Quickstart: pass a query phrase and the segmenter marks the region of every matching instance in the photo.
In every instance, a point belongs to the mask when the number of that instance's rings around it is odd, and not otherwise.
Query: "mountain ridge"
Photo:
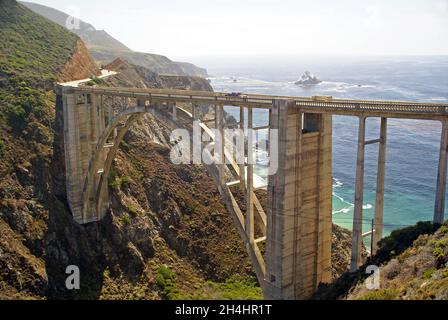
[[[79,20],[79,29],[69,30],[78,35],[84,41],[92,56],[101,66],[109,63],[117,58],[121,58],[128,61],[133,64],[141,66],[160,74],[184,75],[191,76],[199,76],[204,78],[208,77],[207,71],[188,62],[175,62],[163,55],[133,51],[121,42],[110,35],[104,30],[97,30],[92,24]],[[22,1],[21,3],[33,11],[50,20],[66,28],[66,22],[71,16],[59,10],[46,6],[40,4]]]

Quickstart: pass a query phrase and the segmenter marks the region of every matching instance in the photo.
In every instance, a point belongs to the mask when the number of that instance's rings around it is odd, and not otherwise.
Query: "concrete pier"
[[[441,139],[440,148],[439,159],[437,181],[437,187],[435,201],[434,219],[434,223],[443,224],[444,220],[445,208],[446,182],[447,176],[448,140],[448,122],[443,120],[442,125]]]
[[[319,283],[331,282],[331,231],[332,227],[331,216],[332,187],[331,166],[331,145],[332,137],[331,116],[311,114],[304,115],[299,109],[295,108],[292,101],[276,101],[273,105],[271,127],[279,129],[279,169],[276,175],[270,177],[268,189],[268,212],[266,254],[266,286],[265,295],[266,299],[307,299],[313,294]]]
[[[372,239],[373,239],[372,248],[374,254],[378,249],[378,242],[382,239],[383,235],[384,202],[385,182],[386,153],[387,139],[387,118],[381,118],[378,157],[377,181],[376,196],[375,208],[374,223],[374,229]]]
[[[365,117],[359,117],[358,140],[358,148],[357,155],[356,174],[354,211],[353,224],[352,253],[350,271],[356,271],[361,263],[362,230],[363,224],[363,204],[364,182],[364,170],[365,148],[365,141],[366,119]]]

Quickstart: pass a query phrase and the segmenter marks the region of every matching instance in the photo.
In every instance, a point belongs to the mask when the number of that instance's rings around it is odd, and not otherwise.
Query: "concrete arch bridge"
[[[98,88],[61,86],[57,88],[58,102],[62,104],[63,110],[67,197],[74,219],[81,224],[102,220],[108,208],[108,189],[107,180],[114,157],[125,134],[135,121],[148,112],[178,128],[192,128],[185,124],[185,120],[199,124],[200,131],[207,134],[216,144],[215,153],[227,161],[207,166],[218,188],[244,242],[266,299],[305,299],[311,296],[319,284],[331,282],[332,188],[332,114],[359,117],[358,146],[351,269],[355,270],[362,264],[360,253],[362,240],[364,166],[365,147],[373,143],[379,146],[375,215],[374,244],[382,238],[387,132],[387,118],[436,120],[442,122],[440,155],[434,215],[434,222],[442,223],[444,219],[447,167],[448,133],[448,104],[333,99],[329,97],[285,97],[262,95],[249,95],[194,91],[127,88]],[[268,199],[265,210],[256,195],[254,186],[253,145],[252,134],[247,135],[247,150],[243,154],[244,163],[238,162],[225,136],[224,106],[240,107],[240,119],[236,127],[246,131],[269,130],[270,134],[270,150],[277,161],[275,174],[269,176],[267,188]],[[382,119],[378,139],[365,141],[366,120],[369,116]],[[269,125],[262,127],[253,127],[253,110],[261,108],[269,112]],[[233,193],[233,188],[241,188],[245,196],[246,210],[242,211]],[[201,119],[199,110],[203,106],[212,106],[213,119]]]

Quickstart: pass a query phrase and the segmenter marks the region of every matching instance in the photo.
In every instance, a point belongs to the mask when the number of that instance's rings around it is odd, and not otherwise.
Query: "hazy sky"
[[[65,11],[74,12],[83,20],[92,24],[98,29],[103,29],[134,50],[168,55],[173,58],[210,55],[308,55],[312,54],[351,55],[393,55],[448,54],[448,0],[292,0],[116,0],[80,0],[72,1],[50,0],[29,0]]]

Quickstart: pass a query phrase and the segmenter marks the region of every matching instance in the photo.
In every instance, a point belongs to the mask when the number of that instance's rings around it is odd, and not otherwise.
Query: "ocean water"
[[[393,57],[389,58],[294,58],[238,59],[223,61],[218,59],[202,62],[211,75],[211,84],[216,91],[303,96],[326,95],[341,98],[353,98],[432,102],[448,102],[448,57]],[[384,230],[385,236],[395,229],[414,224],[419,221],[430,221],[433,216],[441,126],[440,122],[389,119],[387,152]],[[334,178],[333,221],[340,225],[351,229],[353,221],[353,211],[358,119],[354,117],[333,116],[333,174]],[[364,232],[370,230],[374,211],[378,145],[370,145],[366,147],[364,208]],[[319,85],[309,88],[300,87],[293,84],[307,69],[324,81]],[[379,134],[379,119],[367,119],[367,139],[377,139]],[[254,111],[254,125],[262,125],[267,123],[268,116],[267,111]],[[266,179],[265,170],[261,160],[256,169],[257,174]],[[237,118],[239,114],[237,108],[227,107],[227,111]],[[264,133],[260,133],[261,140]]]

